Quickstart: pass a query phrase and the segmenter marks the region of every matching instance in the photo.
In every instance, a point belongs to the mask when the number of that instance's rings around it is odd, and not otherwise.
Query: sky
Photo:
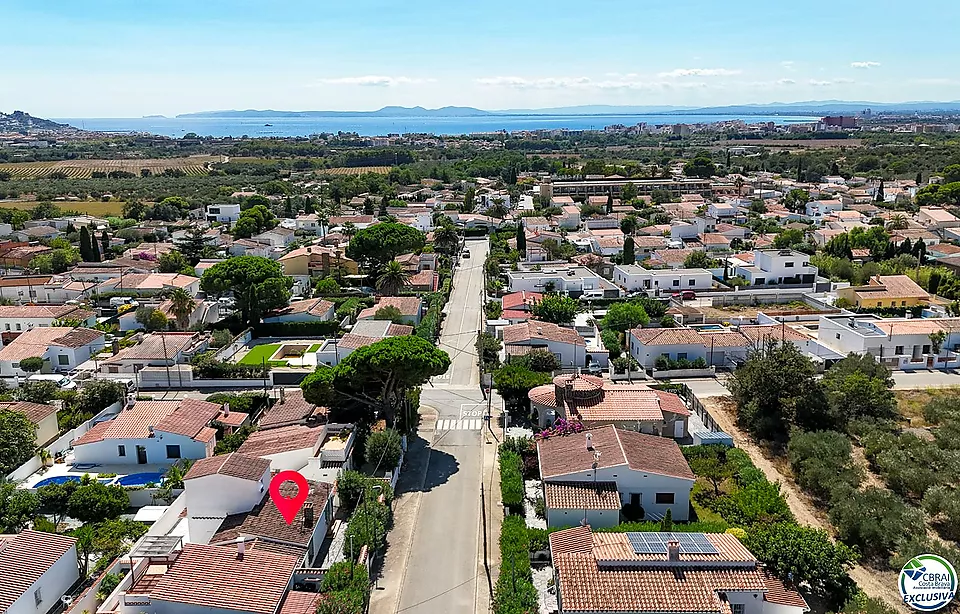
[[[674,0],[667,2],[608,0],[493,0],[475,1],[299,0],[4,0],[0,20],[6,26],[1,40],[0,111],[22,110],[41,118],[134,117],[229,109],[325,110],[373,110],[389,105],[436,107],[455,105],[492,110],[604,104],[701,106],[818,100],[897,102],[960,100],[960,80],[955,69],[957,49],[954,37],[938,33],[937,23],[957,23],[960,5],[956,0],[924,0],[922,10],[891,0],[776,2],[765,0]]]

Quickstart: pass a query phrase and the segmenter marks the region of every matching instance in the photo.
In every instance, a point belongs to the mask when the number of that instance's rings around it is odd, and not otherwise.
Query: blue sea
[[[820,118],[796,116],[647,114],[649,115],[503,115],[468,117],[398,117],[376,116],[344,117],[278,117],[240,118],[224,117],[160,118],[66,118],[53,120],[87,130],[109,132],[141,132],[173,137],[179,137],[191,132],[202,136],[225,137],[295,137],[321,133],[355,132],[363,136],[375,136],[396,133],[430,133],[440,135],[460,135],[501,130],[514,131],[564,128],[574,130],[599,129],[614,124],[635,125],[639,123],[654,125],[710,123],[737,120],[742,120],[748,123],[773,122],[779,125],[794,123],[810,123]]]

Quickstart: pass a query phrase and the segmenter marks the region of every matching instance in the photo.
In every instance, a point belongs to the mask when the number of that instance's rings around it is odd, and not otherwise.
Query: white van
[[[57,374],[34,374],[27,377],[27,382],[48,381],[54,382],[61,390],[72,390],[77,388],[77,383],[68,376]]]

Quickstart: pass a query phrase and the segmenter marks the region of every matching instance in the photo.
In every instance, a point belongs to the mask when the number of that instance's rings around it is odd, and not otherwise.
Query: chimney
[[[667,546],[668,562],[678,562],[680,553],[680,546],[678,541],[674,540],[669,540]]]
[[[229,402],[223,404],[223,416],[225,417],[230,415],[230,409]]]
[[[586,449],[589,450],[594,450],[594,447],[592,443],[592,435],[589,431],[586,434]]]
[[[312,529],[314,522],[314,507],[313,503],[308,501],[304,504],[303,509],[303,529]]]
[[[238,537],[236,541],[237,547],[237,560],[241,561],[244,559],[245,549],[245,545],[244,538]]]
[[[118,354],[120,350],[120,346],[119,339],[114,338],[111,345],[111,350],[113,355],[114,355]]]
[[[537,334],[541,336],[543,335],[543,331],[542,326],[538,326],[537,329]]]

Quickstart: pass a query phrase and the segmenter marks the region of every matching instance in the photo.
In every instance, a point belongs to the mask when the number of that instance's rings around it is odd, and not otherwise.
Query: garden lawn
[[[265,344],[254,346],[237,364],[252,365],[261,365],[265,360],[268,366],[286,366],[286,361],[272,361],[268,359],[281,347],[281,344]]]
[[[322,346],[322,344],[316,343],[317,344],[312,344],[307,351],[307,352],[312,353],[318,351],[319,351]]]

